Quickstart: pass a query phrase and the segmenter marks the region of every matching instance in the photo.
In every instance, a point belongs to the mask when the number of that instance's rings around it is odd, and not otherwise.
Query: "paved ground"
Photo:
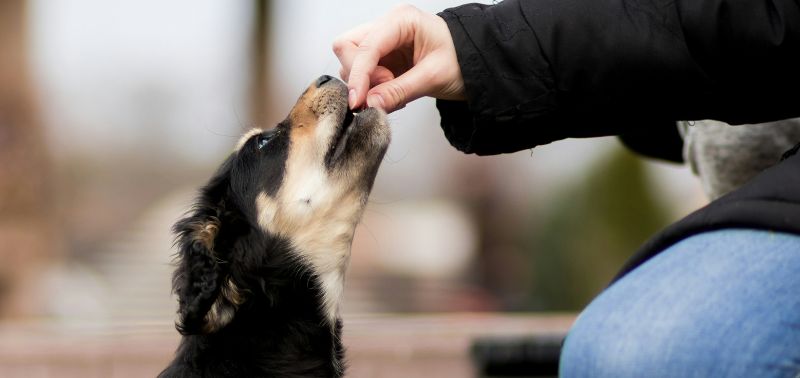
[[[470,344],[477,337],[538,335],[542,337],[564,334],[574,318],[570,315],[453,313],[449,314],[402,315],[354,315],[345,319],[344,341],[348,351],[348,377],[471,377],[475,375],[469,357]],[[49,322],[0,325],[0,377],[62,377],[66,378],[121,377],[153,377],[169,362],[178,341],[178,334],[167,324],[120,324],[100,327],[73,324],[68,328]]]

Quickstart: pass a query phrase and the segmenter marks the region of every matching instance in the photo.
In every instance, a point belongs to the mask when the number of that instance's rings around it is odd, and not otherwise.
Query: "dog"
[[[329,76],[321,76],[305,90],[285,120],[270,130],[253,129],[241,138],[234,151],[202,189],[195,205],[173,228],[176,238],[177,253],[173,289],[178,298],[178,319],[175,326],[182,336],[174,359],[159,377],[341,377],[344,372],[344,349],[340,339],[342,326],[338,311],[355,228],[361,217],[380,164],[390,141],[390,133],[384,111],[370,107],[358,113],[351,112],[348,106],[346,84]]]

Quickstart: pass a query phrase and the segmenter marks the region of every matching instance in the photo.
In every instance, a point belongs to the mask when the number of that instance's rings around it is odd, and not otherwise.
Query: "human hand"
[[[402,108],[409,102],[423,96],[452,100],[465,100],[464,85],[457,59],[454,45],[446,22],[438,16],[426,13],[410,5],[403,5],[395,8],[387,14],[371,23],[361,25],[339,36],[333,44],[333,50],[342,64],[340,75],[349,85],[349,107],[356,110],[366,102],[367,106],[381,108],[388,112]]]

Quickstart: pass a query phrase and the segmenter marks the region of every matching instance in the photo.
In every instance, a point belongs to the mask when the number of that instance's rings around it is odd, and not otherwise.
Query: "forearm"
[[[798,108],[789,93],[800,85],[800,76],[794,67],[800,66],[798,39],[800,23],[797,3],[787,0],[774,6],[778,11],[763,13],[769,9],[735,9],[724,0],[685,0],[681,3],[620,0],[546,0],[524,1],[508,0],[495,6],[468,5],[448,10],[440,14],[447,22],[455,43],[467,93],[469,117],[446,110],[442,112],[444,132],[503,141],[503,135],[489,135],[497,132],[526,138],[506,145],[494,143],[485,150],[482,140],[460,141],[460,149],[481,154],[510,152],[567,137],[620,134],[651,125],[668,125],[676,119],[718,118],[733,123],[763,121],[797,116]],[[750,4],[747,8],[758,8],[762,4]]]

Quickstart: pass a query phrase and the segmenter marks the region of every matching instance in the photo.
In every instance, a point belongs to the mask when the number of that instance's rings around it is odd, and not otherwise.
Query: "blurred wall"
[[[336,74],[340,66],[330,47],[336,35],[390,10],[393,1],[344,1],[224,2],[205,0],[110,2],[99,0],[50,1],[31,0],[27,29],[30,33],[29,63],[20,60],[19,67],[30,71],[42,108],[29,111],[44,120],[46,143],[26,140],[30,153],[46,145],[54,158],[52,185],[56,212],[56,229],[65,235],[66,256],[59,283],[86,294],[79,300],[100,314],[114,314],[115,303],[102,294],[125,284],[131,296],[160,296],[153,309],[141,312],[171,318],[175,301],[168,300],[170,247],[168,229],[191,199],[193,191],[207,179],[244,130],[255,126],[268,128],[280,121],[309,82],[321,74]],[[620,263],[649,233],[701,204],[698,188],[685,168],[620,157],[620,147],[614,138],[559,141],[527,151],[491,157],[467,156],[450,147],[443,135],[432,99],[421,99],[390,115],[394,138],[379,174],[362,224],[357,231],[345,295],[346,312],[507,310],[576,310],[603,287]],[[646,231],[604,227],[603,219],[577,216],[591,211],[622,222],[648,216]],[[573,280],[577,263],[590,266],[598,260],[602,265],[589,280]],[[411,2],[432,13],[460,3],[452,0]],[[604,234],[613,241],[589,245],[570,242]],[[14,155],[9,166],[28,164],[37,160]],[[73,312],[68,300],[59,300],[58,314]],[[569,290],[549,290],[564,285],[577,285]]]
[[[42,295],[39,283],[42,273],[53,260],[61,257],[61,233],[54,227],[53,194],[50,163],[45,146],[36,93],[29,79],[27,7],[25,0],[10,0],[0,2],[0,258],[3,262],[0,266],[0,316],[17,318],[35,313],[41,305]]]

